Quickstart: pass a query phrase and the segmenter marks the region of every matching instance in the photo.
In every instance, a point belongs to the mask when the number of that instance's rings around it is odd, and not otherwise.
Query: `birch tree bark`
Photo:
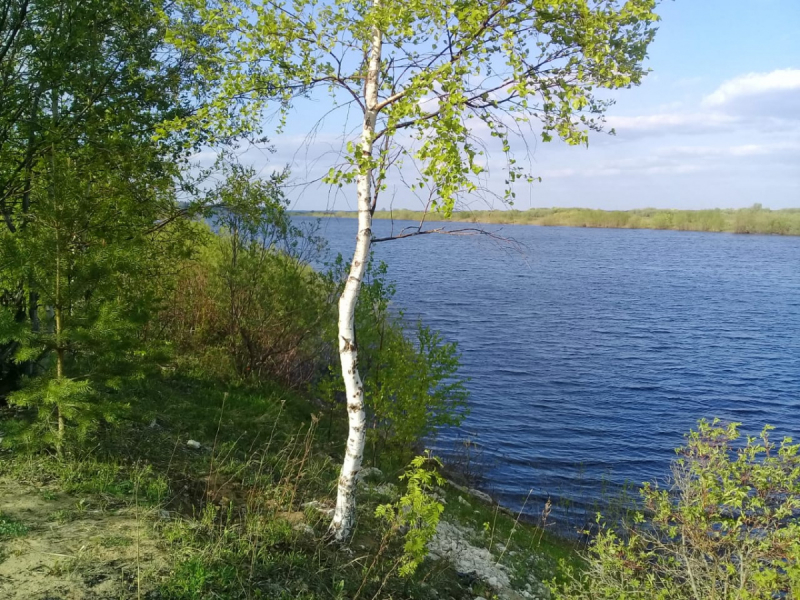
[[[355,251],[348,276],[338,306],[339,313],[338,322],[339,351],[343,379],[345,384],[349,431],[344,460],[338,483],[337,503],[329,531],[337,541],[344,541],[349,537],[355,518],[355,498],[356,480],[362,464],[366,435],[366,417],[364,409],[364,387],[359,373],[355,324],[355,309],[369,254],[372,235],[372,154],[378,108],[378,83],[382,46],[382,34],[377,26],[373,26],[367,73],[364,88],[364,117],[360,144],[361,154],[359,164],[360,171],[356,181],[358,208],[358,228]]]

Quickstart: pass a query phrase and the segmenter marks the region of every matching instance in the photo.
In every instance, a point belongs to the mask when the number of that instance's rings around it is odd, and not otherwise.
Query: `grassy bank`
[[[298,394],[278,386],[233,385],[178,367],[127,391],[138,411],[86,450],[69,453],[62,460],[26,450],[25,445],[5,443],[0,468],[0,594],[5,598],[102,598],[422,598],[541,597],[540,581],[556,576],[561,558],[576,563],[574,549],[540,529],[519,523],[495,507],[446,484],[435,490],[445,507],[432,555],[410,577],[398,577],[396,566],[403,551],[403,536],[374,515],[377,505],[395,502],[403,492],[399,469],[374,470],[359,488],[358,526],[348,552],[329,544],[325,536],[336,488],[343,424],[321,418],[316,407]],[[30,422],[26,411],[4,409],[4,428],[18,439]]]
[[[434,213],[427,216],[427,220],[475,223],[606,228],[651,229],[751,234],[800,235],[800,209],[771,210],[756,206],[744,209],[683,210],[641,209],[626,211],[612,211],[576,208],[534,208],[527,210],[456,211],[448,220]],[[374,218],[419,221],[423,216],[423,212],[401,209],[392,211],[377,211]],[[308,214],[315,216],[356,217],[354,212],[313,212]]]
[[[369,400],[365,475],[357,486],[356,526],[347,546],[333,544],[328,534],[347,437],[347,411],[337,355],[336,303],[348,270],[342,261],[320,274],[307,266],[321,245],[314,232],[293,226],[278,192],[237,173],[217,193],[237,202],[218,216],[219,233],[197,221],[185,224],[150,270],[132,270],[124,281],[73,296],[52,336],[54,315],[42,310],[40,323],[33,321],[36,294],[19,295],[15,303],[0,306],[0,598],[41,599],[148,598],[152,600],[241,599],[405,599],[544,598],[545,583],[564,572],[560,563],[581,565],[574,547],[540,528],[524,525],[476,492],[438,479],[443,466],[419,447],[439,426],[461,423],[467,398],[456,347],[425,326],[408,327],[389,311],[394,288],[383,265],[369,264],[356,309],[360,368]],[[119,290],[148,292],[130,298]]]

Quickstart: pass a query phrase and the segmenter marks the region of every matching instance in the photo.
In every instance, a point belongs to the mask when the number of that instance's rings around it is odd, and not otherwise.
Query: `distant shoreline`
[[[661,209],[638,209],[626,211],[613,211],[577,208],[535,208],[527,210],[455,211],[448,219],[437,213],[428,213],[426,220],[464,223],[501,224],[628,229],[651,229],[706,232],[800,236],[800,208],[792,209],[771,210],[756,206],[742,209],[677,210]],[[376,211],[374,219],[421,220],[424,212],[404,209],[391,211]],[[355,218],[357,213],[353,211],[295,211],[298,216]]]

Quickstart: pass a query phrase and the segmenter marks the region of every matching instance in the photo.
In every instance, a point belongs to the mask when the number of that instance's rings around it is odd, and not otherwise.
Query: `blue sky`
[[[531,155],[531,169],[543,182],[517,190],[516,208],[574,206],[613,209],[653,207],[694,209],[720,207],[743,207],[758,202],[770,208],[800,207],[800,0],[668,0],[659,7],[662,21],[648,61],[652,72],[639,87],[614,93],[617,103],[608,113],[608,123],[618,135],[593,134],[588,147],[569,147],[560,142],[535,143]],[[277,152],[273,154],[252,150],[245,155],[262,172],[289,163],[298,185],[315,178],[327,169],[341,146],[343,119],[328,119],[315,134],[309,147],[307,133],[324,107],[323,102],[298,104],[286,133],[271,138]],[[290,192],[294,209],[353,209],[356,196],[348,189],[333,192],[321,184],[299,185]],[[420,202],[396,181],[385,198],[396,207],[420,208]],[[470,208],[502,208],[502,203],[487,204],[476,199]],[[498,168],[492,175],[498,182],[504,177]]]

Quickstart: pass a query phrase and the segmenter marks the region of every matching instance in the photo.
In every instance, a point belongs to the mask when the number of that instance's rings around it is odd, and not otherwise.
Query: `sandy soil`
[[[34,600],[90,600],[158,597],[153,590],[167,571],[167,563],[164,552],[157,547],[153,530],[153,515],[132,507],[113,507],[98,499],[88,501],[49,489],[0,480],[0,512],[19,521],[27,527],[27,532],[17,537],[0,539],[0,598]]]

